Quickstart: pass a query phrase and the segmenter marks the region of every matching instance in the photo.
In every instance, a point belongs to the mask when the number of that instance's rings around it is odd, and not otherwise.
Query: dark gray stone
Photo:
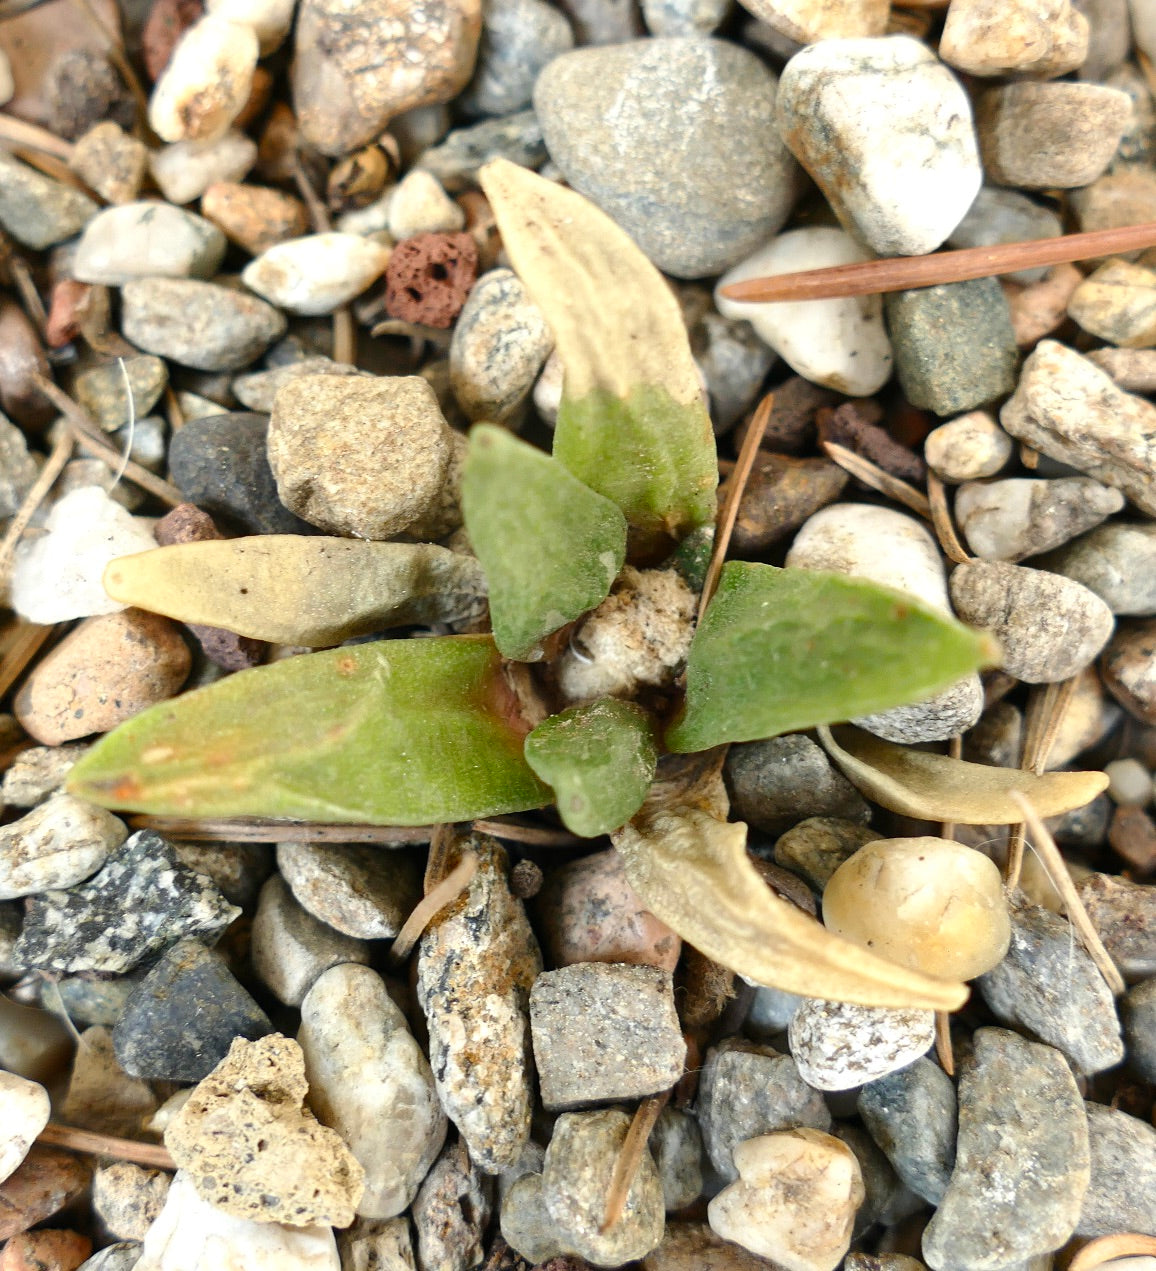
[[[1018,355],[1007,302],[996,279],[989,278],[892,293],[884,297],[885,309],[900,384],[909,402],[944,416],[961,413],[1012,392],[1015,387]]]
[[[98,205],[82,191],[48,177],[5,151],[0,153],[0,225],[23,245],[36,250],[42,250],[73,236],[99,211]]]
[[[571,49],[574,44],[573,32],[564,15],[544,0],[486,0],[483,9],[483,24],[474,76],[455,104],[471,115],[505,115],[530,104],[535,81],[543,68],[555,57]]]
[[[835,871],[861,847],[879,837],[875,831],[859,823],[840,817],[810,817],[794,826],[778,839],[774,848],[774,860],[779,865],[801,875],[820,893]]]
[[[1120,1011],[1126,1042],[1129,1067],[1146,1081],[1156,1083],[1156,977],[1135,985],[1120,1001]]]
[[[930,1059],[920,1058],[914,1064],[864,1086],[858,1095],[858,1110],[870,1134],[889,1159],[901,1179],[911,1190],[933,1204],[939,1204],[946,1190],[954,1163],[957,1117],[955,1088],[950,1078]]]
[[[439,144],[424,151],[416,165],[432,173],[448,192],[457,192],[475,180],[480,168],[493,159],[502,158],[535,171],[546,161],[547,154],[540,123],[534,110],[524,110],[504,117],[486,120],[469,127],[454,130]]]
[[[1056,1048],[1069,1060],[1077,1074],[1089,1075],[1120,1064],[1125,1054],[1113,995],[1086,949],[1074,935],[1069,922],[1052,911],[1020,901],[1011,907],[1012,933],[1010,946],[1004,960],[977,981],[981,994],[998,1021]]]
[[[151,1080],[198,1082],[208,1075],[227,1054],[235,1037],[254,1040],[274,1031],[265,1013],[235,979],[220,956],[195,939],[185,939],[170,947],[132,993],[112,1034],[117,1061],[130,1075]]]
[[[856,1240],[878,1221],[890,1225],[903,1215],[921,1207],[921,1200],[906,1189],[885,1155],[862,1126],[852,1123],[837,1123],[830,1132],[852,1150],[859,1163],[866,1195],[855,1216],[852,1239]]]
[[[1133,1116],[1098,1104],[1086,1103],[1091,1161],[1091,1180],[1084,1199],[1076,1234],[1090,1238],[1127,1232],[1156,1236],[1156,1129]]]

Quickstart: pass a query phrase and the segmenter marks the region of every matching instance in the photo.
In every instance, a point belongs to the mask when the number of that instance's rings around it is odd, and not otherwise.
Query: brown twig
[[[45,129],[18,119],[8,114],[0,113],[0,147],[11,151],[16,149],[27,148],[37,150],[56,157],[66,162],[70,160],[74,151],[74,146]]]
[[[61,428],[57,439],[45,463],[9,525],[0,543],[0,587],[7,582],[16,549],[29,523],[72,455],[74,439],[69,429]]]
[[[6,694],[58,627],[22,622],[20,631],[0,662],[0,697]]]
[[[42,339],[45,339],[48,316],[39,292],[32,277],[30,269],[24,259],[18,253],[13,253],[9,259],[9,268],[15,285],[20,295],[21,301],[26,313],[37,329]]]
[[[474,830],[513,842],[518,842],[531,846],[563,848],[581,846],[589,841],[567,831],[544,827],[522,825],[516,822],[496,818],[477,820],[471,824]]]
[[[136,73],[124,53],[121,42],[116,32],[111,30],[90,0],[81,0],[82,11],[92,26],[107,42],[105,52],[127,87],[136,107],[137,125],[145,141],[157,140],[149,127],[148,120],[148,98]]]
[[[957,534],[948,505],[944,484],[936,474],[929,469],[927,474],[928,502],[930,507],[932,524],[944,554],[955,564],[965,563],[973,559],[963,546]]]
[[[111,1157],[149,1167],[173,1171],[176,1165],[168,1150],[161,1145],[149,1144],[53,1123],[49,1123],[36,1139],[40,1143],[92,1155]]]
[[[758,405],[743,442],[725,500],[717,518],[715,538],[699,601],[697,620],[700,624],[716,588],[744,492],[773,408],[774,394],[769,392]]]
[[[933,518],[928,498],[914,487],[894,476],[860,454],[834,442],[825,441],[821,444],[827,456],[858,479],[877,491],[901,503],[928,521]]]
[[[721,293],[730,300],[761,303],[812,300],[885,293],[996,276],[1028,268],[1043,267],[1123,253],[1156,246],[1156,222],[992,246],[933,253],[921,256],[887,258],[748,280],[725,287]]]
[[[176,393],[171,386],[166,386],[165,393],[165,409],[170,431],[175,432],[180,430],[186,423],[185,417]]]
[[[1121,1233],[1098,1237],[1079,1250],[1068,1265],[1067,1271],[1090,1271],[1108,1262],[1127,1257],[1147,1255],[1156,1255],[1156,1236],[1138,1233]]]
[[[608,1189],[603,1221],[600,1228],[600,1234],[606,1235],[620,1219],[624,1210],[651,1133],[661,1112],[670,1098],[672,1091],[668,1090],[644,1100],[637,1108],[617,1156]]]
[[[395,939],[387,959],[393,967],[403,964],[423,933],[440,911],[452,902],[467,889],[477,872],[479,863],[476,855],[471,849],[465,849],[459,861],[447,875],[430,888],[408,917]]]
[[[196,842],[276,843],[281,842],[303,842],[382,845],[423,844],[429,841],[433,827],[387,827],[357,824],[284,822],[270,819],[184,818],[139,814],[127,818],[131,829],[154,829],[163,836]]]
[[[946,1074],[950,1077],[955,1075],[955,1064],[953,1048],[950,1030],[950,1012],[936,1011],[935,1016],[935,1050],[941,1066]]]

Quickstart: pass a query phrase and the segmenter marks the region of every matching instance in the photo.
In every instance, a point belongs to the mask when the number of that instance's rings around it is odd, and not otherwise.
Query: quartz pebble
[[[853,1088],[909,1065],[934,1043],[934,1012],[924,1010],[872,1007],[807,998],[793,1014],[788,1030],[791,1053],[802,1077],[809,1085],[822,1090],[843,1090]]]
[[[295,0],[207,0],[206,8],[208,12],[226,20],[251,27],[258,37],[260,54],[263,59],[275,52],[289,32],[294,16]]]
[[[322,1123],[336,1130],[365,1171],[365,1188],[356,1211],[365,1218],[388,1219],[403,1213],[413,1201],[420,1185],[441,1151],[448,1123],[439,1105],[430,1068],[403,1015],[391,999],[381,978],[367,967],[347,964],[332,967],[318,978],[302,1003],[302,1024],[297,1038],[303,1052],[311,1105]]]
[[[256,1041],[235,1040],[226,1057],[196,1088],[165,1130],[165,1144],[180,1169],[187,1174],[201,1198],[231,1217],[301,1227],[318,1225],[349,1226],[363,1191],[364,1172],[335,1132],[319,1124],[304,1104],[308,1088],[301,1048],[293,1041],[275,1034]]]
[[[174,624],[166,619],[136,608],[92,618],[79,625],[36,666],[15,698],[14,711],[27,733],[45,745],[55,745],[97,732],[106,732],[148,707],[173,696],[186,680],[192,659]]]
[[[991,181],[1023,189],[1065,189],[1088,185],[1103,173],[1115,151],[1132,110],[1128,96],[1119,90],[1094,84],[1065,82],[1059,83],[1017,83],[990,89],[980,97],[976,111],[976,127],[985,170]]]
[[[1100,267],[1075,289],[1068,306],[1068,313],[1084,330],[1119,347],[1130,348],[1150,348],[1156,345],[1156,271],[1122,260],[1111,260]]]
[[[835,1137],[818,1130],[801,1128],[763,1136],[742,1142],[735,1150],[735,1163],[741,1177],[711,1200],[707,1214],[712,1230],[789,1271],[835,1271],[849,1247],[856,1212],[866,1197],[860,1165],[851,1149]]]
[[[465,226],[465,213],[446,193],[435,176],[425,169],[415,168],[396,186],[390,198],[388,226],[390,235],[398,241],[424,233],[457,233]]]
[[[107,1246],[84,1262],[78,1271],[133,1271],[140,1260],[141,1243],[132,1241],[127,1241]],[[153,1271],[157,1271],[155,1263]]]
[[[357,234],[321,233],[279,243],[270,247],[248,265],[241,274],[242,281],[266,300],[292,313],[306,315],[329,314],[352,300],[382,275],[389,261],[390,249]]]
[[[975,76],[1027,75],[1049,79],[1080,68],[1086,57],[1089,43],[1089,21],[1069,0],[954,0],[942,33],[938,53],[945,62]]]
[[[1027,683],[1055,683],[1073,676],[1092,663],[1111,637],[1114,625],[1112,614],[1102,600],[1082,585],[1059,575],[1001,562],[973,560],[957,566],[951,575],[951,593],[955,610],[963,622],[991,631],[1000,644],[1002,669]]]
[[[0,1184],[9,1178],[25,1159],[50,1117],[50,1101],[47,1091],[40,1084],[10,1072],[0,1071],[0,1123],[4,1125],[3,1136],[0,1140]]]
[[[1005,467],[1012,455],[1014,447],[1012,440],[987,411],[975,410],[939,426],[929,433],[924,443],[924,453],[928,466],[946,482],[958,483],[995,476]]]
[[[96,486],[73,490],[54,505],[46,521],[47,535],[27,541],[18,549],[12,575],[10,601],[22,618],[47,625],[80,617],[112,614],[125,608],[106,595],[100,578],[107,563],[117,557],[147,550],[154,545],[148,523],[135,518]]]
[[[154,89],[149,106],[149,125],[164,142],[213,141],[224,135],[243,109],[250,93],[258,57],[258,39],[252,28],[209,13],[184,32]]]
[[[0,226],[26,247],[42,250],[77,234],[98,212],[97,204],[81,191],[44,175],[5,151],[0,154]]]
[[[122,329],[126,338],[138,347],[191,368],[206,371],[228,371],[247,366],[285,333],[287,322],[279,311],[262,300],[230,287],[186,278],[148,277],[131,280],[122,289]]]
[[[436,924],[428,927],[420,940],[417,967],[417,995],[429,1029],[431,1063],[443,1107],[461,1133],[475,1163],[488,1173],[498,1173],[517,1162],[529,1136],[532,1105],[530,1029],[527,1011],[531,986],[541,970],[541,956],[521,901],[512,897],[506,879],[507,855],[497,842],[476,834],[465,842],[478,858],[478,870],[466,891],[443,910]],[[488,1039],[481,1053],[472,1040],[481,1035]]]
[[[287,842],[277,845],[277,867],[299,904],[321,922],[346,935],[360,939],[394,938],[422,895],[419,864],[406,852],[348,844],[335,845]]]
[[[467,1271],[482,1262],[483,1237],[490,1220],[492,1181],[478,1170],[462,1141],[446,1147],[426,1177],[413,1204],[411,1214],[416,1233],[418,1264],[429,1271]]]
[[[187,204],[202,196],[215,182],[240,182],[249,172],[257,160],[257,144],[237,129],[231,129],[220,137],[212,140],[193,140],[179,141],[154,153],[150,161],[151,174],[167,200],[174,205]]]
[[[957,1112],[955,1088],[950,1078],[930,1059],[920,1058],[907,1067],[865,1084],[858,1095],[857,1109],[868,1130],[906,1186],[933,1205],[940,1203],[946,1190],[954,1163],[957,1126]]]
[[[381,378],[306,376],[287,383],[277,395],[268,431],[268,456],[281,499],[289,509],[328,532],[374,539],[388,538],[405,528],[429,509],[446,478],[451,451],[450,432],[431,387],[417,375]]]
[[[341,1271],[334,1233],[328,1225],[293,1227],[276,1222],[251,1220],[229,1214],[220,1207],[201,1198],[193,1179],[183,1170],[175,1176],[162,1212],[147,1233],[134,1271]]]
[[[286,192],[248,183],[242,184],[231,181],[217,180],[202,191],[201,212],[205,219],[217,226],[229,241],[255,256],[280,243],[305,236],[308,230],[308,215],[302,202]]]
[[[232,975],[221,956],[195,939],[184,939],[170,946],[132,991],[112,1032],[118,1062],[130,1075],[155,1080],[196,1082],[207,1076],[226,1055],[235,1037],[254,1040],[273,1031],[265,1013]]]
[[[149,1228],[163,1210],[172,1179],[170,1174],[161,1170],[147,1169],[122,1160],[96,1168],[93,1180],[93,1208],[104,1229],[116,1239],[140,1241],[146,1237]]]
[[[85,1192],[90,1182],[90,1169],[81,1159],[69,1153],[38,1145],[32,1147],[21,1164],[0,1186],[0,1240],[6,1240],[34,1226],[62,1210]]]
[[[469,419],[502,423],[513,420],[526,400],[553,345],[553,338],[542,314],[516,275],[509,269],[497,269],[482,276],[473,287],[457,320],[450,348],[450,372],[453,395]]]
[[[138,423],[153,409],[168,383],[167,367],[161,359],[145,355],[120,359],[85,372],[77,377],[75,388],[77,399],[104,431],[113,432],[135,417]]]
[[[884,0],[853,0],[834,6],[819,0],[743,0],[744,7],[790,41],[804,44],[845,38],[883,35],[887,24],[888,6]]]
[[[958,248],[981,247],[1059,236],[1062,232],[1062,223],[1058,215],[1020,192],[993,186],[983,186],[968,212],[950,236],[949,245]],[[1012,271],[1004,277],[1018,283],[1029,284],[1041,281],[1047,276],[1048,266]]]
[[[1059,1248],[1075,1230],[1090,1176],[1087,1119],[1073,1075],[1059,1052],[998,1028],[980,1028],[973,1036],[974,1053],[962,1061],[959,1089],[959,1132],[956,1163],[946,1194],[922,1237],[923,1256],[933,1271],[992,1271]]]
[[[973,203],[982,179],[969,102],[961,85],[923,43],[905,35],[884,39],[833,39],[812,45],[793,56],[784,71],[777,101],[779,126],[786,144],[816,181],[842,221],[879,256],[928,253],[947,239]]]
[[[765,304],[728,300],[716,289],[716,304],[725,317],[747,319],[761,338],[799,374],[810,381],[852,396],[867,396],[877,391],[891,376],[892,352],[882,320],[882,300],[878,295],[831,300]],[[871,258],[846,232],[824,226],[790,231],[779,236],[727,272],[719,281],[718,289],[749,279],[800,270],[850,264]]]
[[[552,60],[537,78],[533,99],[549,153],[570,184],[614,219],[663,272],[682,278],[713,276],[750,254],[784,223],[798,190],[797,170],[774,125],[775,78],[752,53],[733,44],[711,39],[657,39],[576,49]],[[694,164],[670,164],[669,154],[695,153]]]
[[[1008,953],[1002,961],[978,980],[979,990],[996,1019],[1058,1049],[1068,1059],[1077,1075],[1089,1075],[1117,1065],[1125,1056],[1113,996],[1090,955],[1079,941],[1073,942],[1068,920],[1038,906],[1019,903],[1011,907],[1012,929]]]
[[[285,1005],[299,1006],[312,986],[324,971],[342,963],[368,963],[370,956],[369,945],[325,925],[298,904],[285,881],[275,874],[262,887],[251,935],[253,965],[267,988]]]
[[[530,104],[535,80],[548,62],[573,47],[574,37],[569,23],[563,14],[543,0],[489,0],[484,12],[484,22],[475,72],[457,104],[472,115],[507,115]],[[710,29],[699,31],[662,31],[649,26],[653,34],[710,34]]]
[[[1089,1187],[1084,1197],[1076,1234],[1085,1237],[1111,1236],[1123,1232],[1134,1232],[1156,1237],[1156,1208],[1152,1205],[1156,1191],[1156,1130],[1150,1125],[1119,1110],[1087,1101],[1085,1107],[1088,1123],[1091,1172]]]
[[[158,1101],[148,1084],[125,1073],[117,1061],[111,1036],[107,1026],[92,1026],[79,1036],[66,1095],[60,1107],[60,1119],[67,1124],[77,1125],[95,1132],[129,1138],[139,1135],[142,1127],[157,1110]]]
[[[537,976],[530,995],[530,1017],[534,1054],[543,1103],[548,1110],[569,1109],[600,1103],[635,1100],[670,1088],[681,1077],[686,1050],[674,1004],[671,973],[652,967],[593,962],[575,964]]]
[[[986,560],[1016,561],[1048,551],[1093,528],[1125,505],[1122,493],[1083,476],[1048,480],[1018,478],[981,484],[962,484],[955,498],[955,518],[972,551]]]
[[[738,1176],[732,1154],[740,1142],[771,1132],[802,1127],[824,1130],[831,1128],[831,1116],[821,1095],[804,1081],[793,1058],[768,1046],[758,1045],[731,1037],[708,1051],[698,1090],[697,1114],[710,1164],[722,1179],[732,1183]]]
[[[75,1271],[87,1258],[92,1249],[92,1240],[72,1230],[50,1229],[22,1233],[8,1241],[0,1255],[0,1271]]]
[[[109,856],[127,838],[127,830],[120,820],[104,809],[64,794],[58,794],[23,817],[0,828],[0,900],[13,899],[55,888],[67,888],[81,882],[97,871]]]

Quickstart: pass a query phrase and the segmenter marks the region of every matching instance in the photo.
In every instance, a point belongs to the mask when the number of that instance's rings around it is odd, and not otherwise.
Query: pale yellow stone
[[[1150,348],[1156,346],[1156,271],[1117,258],[1104,264],[1077,286],[1068,304],[1068,315],[1086,331],[1118,347],[1129,348]]]
[[[1050,78],[1068,73],[1081,65],[1087,56],[1090,30],[1088,20],[1069,0],[952,0],[939,44],[939,56],[949,64],[976,76],[1030,75]]]
[[[886,29],[890,10],[890,0],[742,0],[743,6],[778,32],[799,43],[810,43],[831,38],[849,38],[882,35]]]

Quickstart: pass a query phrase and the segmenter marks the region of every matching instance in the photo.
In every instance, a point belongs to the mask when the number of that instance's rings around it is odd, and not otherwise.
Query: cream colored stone
[[[879,36],[886,30],[891,0],[777,0],[742,0],[743,6],[777,32],[798,43],[808,43],[835,38]]]
[[[1156,271],[1122,260],[1112,260],[1101,266],[1075,289],[1068,306],[1068,315],[1086,331],[1118,347],[1129,348],[1151,348],[1156,346]]]
[[[332,232],[317,234],[277,244],[264,252],[242,271],[242,281],[266,300],[290,312],[305,315],[318,315],[331,313],[361,293],[384,272],[390,258],[390,249],[371,239],[357,235]]]
[[[925,438],[924,455],[928,464],[942,480],[954,483],[976,480],[996,475],[1008,462],[1014,450],[1014,442],[987,411],[975,410],[937,427]]]
[[[156,134],[169,143],[187,140],[209,141],[223,136],[243,109],[249,97],[259,53],[258,38],[252,29],[209,13],[185,32],[153,91],[149,108],[149,122]]]
[[[399,241],[423,233],[452,233],[462,230],[465,224],[465,214],[461,207],[450,198],[437,179],[430,173],[421,169],[412,169],[391,192],[389,204],[388,230],[394,240]]]
[[[1068,0],[952,0],[939,44],[939,56],[949,64],[976,76],[1032,75],[1047,78],[1063,75],[1081,66],[1087,56],[1090,30],[1088,19]]]
[[[296,0],[207,0],[207,11],[222,19],[250,27],[256,35],[259,43],[260,56],[264,58],[276,50],[288,34],[292,23]]]
[[[0,1183],[4,1182],[21,1164],[35,1140],[49,1120],[51,1109],[48,1093],[40,1084],[12,1073],[0,1070]]]
[[[200,197],[213,183],[241,181],[250,171],[257,159],[257,144],[236,129],[231,129],[222,136],[210,141],[180,141],[152,153],[150,164],[152,176],[168,201],[179,205],[189,203]]]

